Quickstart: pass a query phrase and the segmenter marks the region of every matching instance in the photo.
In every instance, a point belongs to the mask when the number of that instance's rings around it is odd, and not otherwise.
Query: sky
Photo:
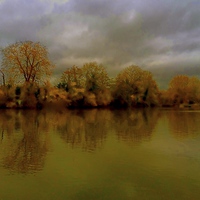
[[[59,77],[63,71],[74,65],[81,67],[85,62],[96,62],[105,66],[110,77],[115,76],[126,67],[133,65],[137,65],[144,69],[152,72],[160,88],[166,88],[171,78],[178,74],[185,74],[191,76],[200,76],[200,0],[0,0],[0,47],[5,47],[16,42],[30,40],[36,42],[40,42],[45,45],[49,53],[49,57],[56,66],[54,73],[54,77]]]

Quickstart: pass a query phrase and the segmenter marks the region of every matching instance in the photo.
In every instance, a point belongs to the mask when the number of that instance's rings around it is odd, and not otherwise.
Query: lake
[[[148,199],[157,200],[200,199],[200,111],[188,110],[154,109],[146,109],[112,110],[105,109],[79,110],[43,110],[39,111],[31,110],[0,110],[0,200],[68,200],[127,200],[144,200]]]

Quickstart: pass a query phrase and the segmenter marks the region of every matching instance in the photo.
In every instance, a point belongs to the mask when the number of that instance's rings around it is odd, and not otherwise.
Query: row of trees
[[[86,63],[81,67],[73,66],[65,70],[56,86],[52,86],[48,80],[52,72],[54,65],[50,62],[46,48],[39,43],[35,43],[30,41],[18,42],[7,47],[1,50],[2,56],[2,69],[0,70],[2,77],[2,85],[0,89],[0,107],[42,108],[44,106],[48,106],[85,107],[110,106],[120,107],[125,106],[156,106],[160,105],[169,106],[173,106],[197,104],[200,102],[200,80],[196,77],[190,77],[183,75],[175,76],[170,82],[168,90],[164,91],[159,91],[157,84],[152,75],[149,71],[142,70],[140,67],[132,65],[124,69],[114,78],[109,77],[104,66],[94,62]]]

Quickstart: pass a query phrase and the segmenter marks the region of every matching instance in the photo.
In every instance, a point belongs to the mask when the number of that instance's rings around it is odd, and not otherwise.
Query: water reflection
[[[200,112],[196,111],[171,111],[167,113],[167,114],[169,122],[169,127],[171,131],[171,132],[174,136],[175,137],[180,139],[181,138],[186,138],[190,136],[194,136],[198,134],[200,129]]]
[[[48,151],[49,146],[48,129],[41,115],[35,111],[28,112],[24,111],[14,111],[9,110],[1,112],[0,118],[1,124],[0,123],[2,135],[1,144],[5,146],[4,151],[4,155],[2,159],[3,166],[8,169],[12,171],[16,171],[22,173],[37,171],[42,169],[44,165],[46,155]]]
[[[109,122],[111,119],[111,111],[107,110],[101,110],[94,109],[90,110],[81,110],[67,111],[65,115],[61,115],[60,118],[65,118],[65,120],[60,120],[65,123],[59,123],[57,126],[57,130],[60,135],[60,136],[65,142],[69,144],[73,147],[81,147],[83,150],[88,151],[93,151],[97,148],[98,148],[102,147],[104,140],[105,140],[110,127],[109,126]]]
[[[159,113],[161,113],[156,109],[135,109],[133,110],[127,110],[126,112],[122,112],[118,110],[113,111],[113,118],[115,131],[117,136],[119,140],[121,140],[125,141],[130,144],[138,143],[144,140],[148,140],[151,138],[152,132],[155,126],[160,115]]]
[[[48,151],[52,148],[57,148],[55,147],[51,147],[52,141],[50,132],[52,132],[54,138],[58,136],[60,138],[71,148],[78,148],[84,151],[94,152],[97,149],[102,149],[106,143],[108,136],[113,138],[113,142],[116,139],[124,142],[130,145],[141,144],[143,141],[150,140],[158,121],[167,119],[169,128],[171,133],[178,139],[187,137],[198,133],[200,129],[200,112],[189,112],[175,111],[171,110],[167,112],[157,109],[137,109],[125,110],[93,109],[91,110],[63,110],[52,111],[44,110],[40,111],[28,110],[1,110],[0,119],[0,164],[12,171],[16,171],[22,173],[27,173],[43,169]]]
[[[200,185],[199,165],[200,137],[190,138],[200,132],[200,112],[188,112],[168,110],[150,109],[112,110],[105,109],[101,110],[94,109],[92,110],[63,110],[51,111],[47,110],[37,111],[20,110],[16,111],[10,110],[0,110],[0,199],[22,199],[67,199],[95,199],[99,197],[103,197],[103,199],[198,199],[200,193],[198,189]],[[33,175],[28,174],[42,169],[39,174]],[[9,170],[13,173],[8,175]]]
[[[159,115],[158,110],[154,109],[145,109],[123,110],[110,110],[106,109],[100,110],[95,109],[91,110],[73,111],[68,111],[67,115],[60,116],[60,118],[64,117],[66,119],[61,121],[65,123],[58,123],[57,129],[62,139],[73,147],[81,147],[87,151],[93,151],[97,148],[101,148],[106,138],[109,133],[114,132],[119,140],[122,140],[132,144],[140,142],[146,139],[150,139],[153,130],[157,122]]]

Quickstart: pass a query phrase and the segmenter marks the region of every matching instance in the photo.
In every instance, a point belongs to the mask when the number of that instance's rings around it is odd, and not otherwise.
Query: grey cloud
[[[144,20],[144,28],[151,33],[156,36],[161,34],[162,35],[168,36],[173,35],[177,33],[189,30],[190,31],[199,27],[200,23],[199,19],[200,15],[200,7],[198,4],[192,3],[188,0],[184,0],[180,2],[179,0],[170,1],[170,0],[166,1],[160,0],[162,1],[155,1],[151,0],[153,1],[144,1],[147,2],[154,2],[154,4],[151,3],[147,4],[148,8],[144,6],[144,7],[140,8],[141,13]]]
[[[101,18],[95,17],[91,18],[78,14],[74,14],[77,16],[72,17],[73,14],[66,14],[61,17],[64,20],[59,20],[60,22],[64,21],[63,26],[65,30],[66,37],[57,33],[57,45],[59,40],[66,44],[65,49],[63,45],[62,54],[66,54],[64,55],[86,58],[91,59],[97,57],[105,62],[107,61],[115,63],[121,63],[128,62],[134,57],[140,57],[142,49],[141,48],[144,42],[147,38],[142,31],[140,19],[136,16],[128,22],[123,21],[127,19],[123,15],[115,16],[111,16],[107,18]],[[52,24],[52,27],[48,27],[48,32],[53,32],[52,29],[57,24]],[[73,36],[68,35],[68,32],[74,32]],[[73,29],[81,29],[77,33]],[[73,26],[70,25],[73,24]]]
[[[98,16],[103,17],[108,17],[112,15],[117,15],[128,11],[133,8],[134,3],[133,2],[135,1],[125,0],[108,0],[110,1],[104,0],[83,0],[85,1],[79,0],[71,0],[69,4],[66,4],[68,9],[66,10],[70,10],[69,7],[75,12],[80,13],[84,15]]]
[[[102,63],[109,68],[108,70],[111,75],[115,74],[125,67],[131,64],[136,64],[153,72],[162,86],[164,79],[166,84],[168,79],[177,73],[186,73],[190,75],[197,73],[200,61],[198,58],[200,51],[199,43],[200,39],[199,33],[200,29],[200,4],[196,1],[184,0],[180,2],[179,0],[146,0],[142,1],[138,0],[112,0],[108,1],[104,0],[70,0],[64,3],[46,3],[39,0],[28,1],[24,0],[8,0],[0,4],[0,46],[20,40],[30,40],[39,41],[45,45],[49,51],[50,57],[56,65],[55,74],[58,74],[68,67],[75,65],[81,66],[84,62],[95,61]]]
[[[7,45],[14,42],[21,40],[37,40],[37,38],[36,34],[42,25],[42,24],[38,23],[38,19],[39,21],[41,14],[42,16],[45,12],[45,5],[43,4],[38,4],[38,2],[34,0],[32,1],[24,1],[26,0],[21,1],[13,0],[15,1],[7,0],[0,4],[0,19],[1,17],[0,26],[0,32],[1,36],[0,40],[1,44],[0,45]]]

